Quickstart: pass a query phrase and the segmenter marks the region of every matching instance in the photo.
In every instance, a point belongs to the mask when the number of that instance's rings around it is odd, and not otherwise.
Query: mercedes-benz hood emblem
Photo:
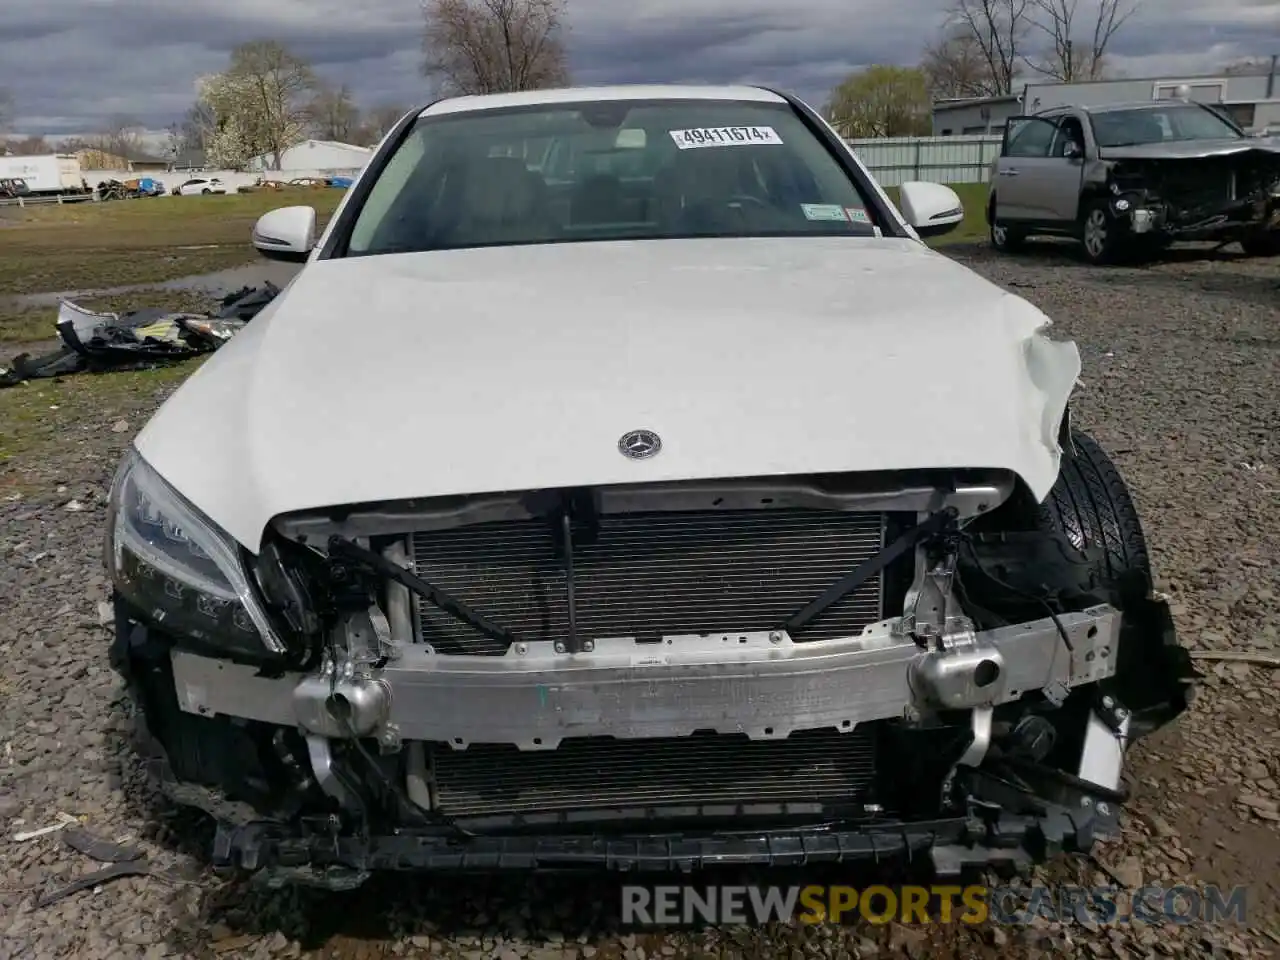
[[[645,429],[636,429],[623,434],[618,443],[618,449],[626,457],[637,460],[646,459],[655,455],[660,451],[662,444],[661,438],[653,431]]]

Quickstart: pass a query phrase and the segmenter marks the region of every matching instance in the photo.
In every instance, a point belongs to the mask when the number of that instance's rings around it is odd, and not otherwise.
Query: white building
[[[362,169],[373,154],[372,149],[338,142],[308,139],[288,148],[281,153],[280,173],[296,172],[347,171]],[[273,157],[269,155],[252,158],[246,166],[246,170],[269,171],[274,170]]]
[[[1219,75],[1131,78],[1071,83],[1036,81],[1027,83],[1011,96],[941,100],[933,104],[933,132],[935,136],[972,135],[1001,135],[1009,118],[1024,113],[1031,114],[1054,107],[1072,105],[1089,106],[1177,97],[1179,87],[1186,86],[1188,99],[1216,105],[1246,131],[1259,132],[1280,127],[1280,57],[1272,57],[1270,63],[1251,72]]]

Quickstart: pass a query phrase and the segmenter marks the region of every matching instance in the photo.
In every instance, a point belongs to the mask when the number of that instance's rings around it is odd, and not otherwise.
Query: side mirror
[[[1068,141],[1064,144],[1063,151],[1063,157],[1067,159],[1078,159],[1083,156],[1083,152],[1079,144],[1074,141]]]
[[[314,246],[317,214],[314,208],[309,206],[290,206],[271,211],[261,216],[253,228],[252,241],[256,251],[270,259],[291,262],[305,262]]]
[[[906,221],[921,238],[938,236],[951,232],[961,224],[964,218],[964,209],[959,196],[949,187],[940,184],[916,181],[902,184],[899,189],[899,207]]]

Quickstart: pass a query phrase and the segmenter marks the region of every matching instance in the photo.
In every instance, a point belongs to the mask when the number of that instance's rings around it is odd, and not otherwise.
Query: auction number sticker
[[[729,127],[698,128],[669,131],[677,148],[682,150],[709,147],[741,146],[754,145],[783,144],[782,139],[771,126],[733,126]]]

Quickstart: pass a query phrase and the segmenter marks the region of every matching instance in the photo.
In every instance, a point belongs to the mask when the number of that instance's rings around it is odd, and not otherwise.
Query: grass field
[[[0,245],[5,269],[0,274],[0,300],[6,295],[102,288],[163,281],[251,262],[256,256],[250,244],[250,231],[257,217],[268,210],[294,203],[314,205],[326,221],[343,195],[338,189],[220,196],[170,197],[137,200],[0,209]]]
[[[51,305],[25,306],[12,302],[14,296],[65,291],[85,291],[139,284],[153,284],[251,263],[257,258],[249,240],[253,222],[265,211],[298,202],[316,205],[323,225],[343,195],[335,189],[291,194],[272,193],[190,197],[0,209],[0,365],[4,365],[18,345],[50,340],[57,309]],[[138,400],[190,375],[195,362],[173,367],[40,381],[0,392],[0,493],[17,482],[4,471],[19,454],[37,456],[47,445],[72,441],[84,421],[137,407]],[[207,297],[196,291],[142,290],[121,294],[76,297],[78,303],[92,310],[115,311],[152,306],[197,312],[210,308]],[[972,242],[986,235],[982,212],[985,184],[956,185],[966,211],[965,221],[952,235],[938,239],[937,244]]]

